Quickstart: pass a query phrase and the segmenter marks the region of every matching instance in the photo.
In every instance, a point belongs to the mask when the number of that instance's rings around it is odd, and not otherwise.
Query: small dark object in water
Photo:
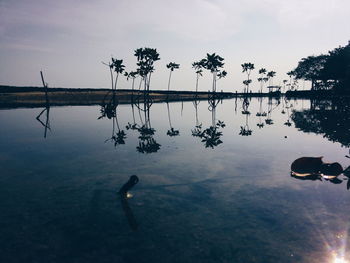
[[[324,163],[322,160],[323,157],[302,157],[297,159],[292,163],[291,168],[292,174],[296,176],[308,176],[318,174],[328,177],[330,177],[326,179],[331,179],[339,175],[344,172],[343,168],[340,164],[336,162],[334,163]]]
[[[124,195],[126,195],[129,190],[135,185],[138,183],[139,179],[136,175],[132,175],[128,181],[128,182],[123,185],[119,191],[119,194]]]
[[[330,183],[337,184],[341,184],[342,182],[343,181],[337,178],[335,178],[328,181],[332,182]]]
[[[128,203],[128,198],[127,193],[134,185],[138,183],[139,180],[137,176],[136,175],[132,175],[127,182],[123,185],[119,191],[122,208],[126,216],[128,222],[130,226],[133,231],[137,231],[138,227],[138,224]]]
[[[320,168],[323,163],[322,160],[323,157],[303,157],[296,159],[291,165],[291,170],[293,174],[301,176],[305,176],[317,174],[320,172]]]
[[[339,175],[343,172],[343,168],[342,167],[339,163],[335,162],[336,163],[323,163],[320,168],[320,172],[323,174],[328,175],[338,176]]]

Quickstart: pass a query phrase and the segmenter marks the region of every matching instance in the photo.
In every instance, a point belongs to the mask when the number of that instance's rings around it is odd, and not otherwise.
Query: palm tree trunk
[[[213,72],[213,79],[212,88],[212,92],[215,92],[215,72]]]
[[[115,87],[114,85],[113,95],[113,105],[115,105],[116,99],[116,91],[117,83],[119,74],[118,72],[115,78],[115,84],[114,82]]]
[[[149,93],[150,87],[151,74],[153,73],[149,73],[149,77],[147,86],[147,90]]]
[[[112,87],[112,91],[114,88],[113,75],[112,69],[113,68],[109,67],[110,69],[111,81]]]
[[[133,103],[134,91],[134,86],[135,78],[133,78],[132,83],[132,101]]]
[[[120,128],[118,120],[117,113],[115,118],[118,130],[118,132],[120,132]]]
[[[172,71],[170,71],[168,82],[168,93],[170,89],[170,83],[171,79]]]
[[[170,113],[169,104],[167,101],[167,108],[168,114],[168,118],[170,129],[172,128],[171,120]]]
[[[199,93],[198,92],[198,85],[199,79],[199,75],[197,72],[196,85],[196,93]],[[197,95],[198,94],[196,94],[196,95]]]
[[[134,126],[136,123],[135,118],[134,105],[135,104],[131,104],[132,112],[133,122]]]

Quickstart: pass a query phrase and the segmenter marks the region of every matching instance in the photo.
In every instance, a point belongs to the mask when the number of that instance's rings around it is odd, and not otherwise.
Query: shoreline
[[[280,93],[248,93],[218,92],[214,93],[201,91],[197,92],[193,91],[181,91],[151,90],[148,94],[154,103],[161,102],[167,102],[197,100],[207,100],[213,97],[218,100],[239,97],[272,97],[276,98],[284,96],[287,98],[314,99],[332,99],[338,97],[349,97],[350,94],[337,94],[330,90],[322,91],[288,91],[284,94]],[[50,106],[76,106],[101,105],[111,100],[113,92],[109,89],[87,89],[53,88],[49,88],[47,92]],[[22,87],[0,86],[0,109],[9,108],[25,108],[46,107],[47,105],[45,93],[45,89],[41,87]],[[144,96],[144,91],[133,91],[129,89],[116,89],[116,98],[119,104],[127,104],[138,100],[142,103]]]

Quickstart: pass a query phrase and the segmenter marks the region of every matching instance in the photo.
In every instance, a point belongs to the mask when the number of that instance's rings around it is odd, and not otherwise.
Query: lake
[[[339,162],[344,169],[350,165],[349,153],[350,139],[349,102],[338,99],[333,101],[240,98],[219,101],[213,105],[207,101],[155,103],[145,112],[143,105],[119,105],[116,110],[116,118],[97,106],[52,107],[48,110],[38,108],[0,109],[0,262],[213,262],[346,262],[341,259],[350,257],[350,180],[343,174],[334,179],[292,177],[290,166],[295,159],[305,156],[323,156],[324,162]],[[140,180],[128,193],[128,198],[123,198],[118,192],[133,174]]]

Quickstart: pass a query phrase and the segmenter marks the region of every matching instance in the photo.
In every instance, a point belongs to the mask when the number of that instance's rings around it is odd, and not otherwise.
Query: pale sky
[[[262,67],[278,72],[273,84],[279,84],[282,80],[287,78],[286,73],[294,68],[302,57],[324,53],[333,48],[346,45],[350,39],[350,0],[249,0],[111,0],[65,0],[55,1],[33,0],[0,0],[0,85],[41,85],[39,71],[43,70],[50,87],[110,88],[109,69],[100,62],[110,60],[111,56],[124,60],[127,70],[136,70],[136,59],[133,55],[135,49],[141,47],[156,47],[162,59],[155,64],[156,70],[152,77],[151,89],[167,89],[168,70],[165,65],[170,62],[180,63],[180,69],[174,72],[171,89],[182,90],[195,90],[195,74],[191,66],[192,62],[205,57],[206,53],[214,52],[225,58],[225,66],[228,76],[218,82],[218,90],[231,91],[242,91],[245,76],[241,71],[241,63],[250,62],[255,64],[252,89],[258,90],[257,72]],[[210,74],[206,73],[200,81],[200,90],[210,90]],[[129,88],[131,84],[122,78],[117,88]]]

